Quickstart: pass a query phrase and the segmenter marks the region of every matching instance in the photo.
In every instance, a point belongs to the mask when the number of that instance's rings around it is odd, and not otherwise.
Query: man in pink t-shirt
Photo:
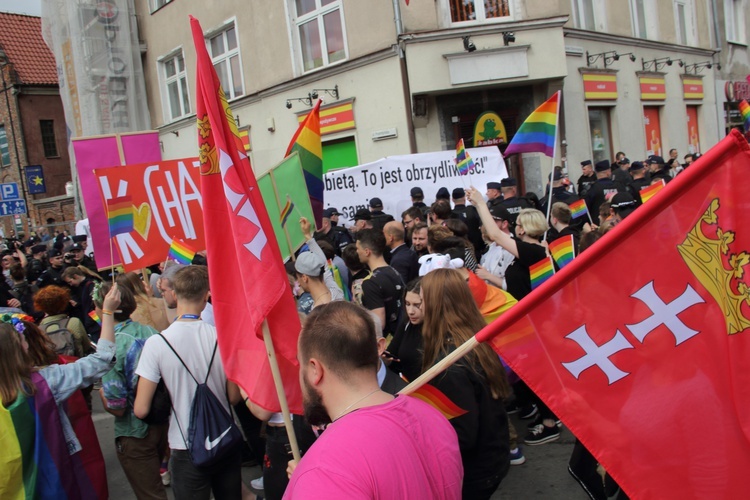
[[[308,317],[299,338],[298,357],[301,365],[300,376],[304,397],[305,416],[311,425],[330,424],[296,467],[290,462],[293,471],[284,499],[316,498],[343,499],[370,498],[459,499],[461,495],[463,468],[456,434],[449,422],[434,408],[411,397],[395,397],[380,390],[377,379],[378,358],[375,327],[367,310],[343,300],[316,307]]]

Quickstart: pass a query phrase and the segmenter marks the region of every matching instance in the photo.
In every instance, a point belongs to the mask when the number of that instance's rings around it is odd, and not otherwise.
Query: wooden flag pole
[[[291,448],[294,460],[298,462],[301,460],[299,447],[295,433],[292,424],[291,416],[286,396],[284,390],[282,378],[280,372],[270,331],[267,320],[264,320],[262,325],[264,342],[266,347],[275,387],[280,404],[284,422]]]
[[[407,395],[415,391],[433,379],[438,375],[448,368],[474,349],[480,345],[475,336],[468,340],[443,359],[412,382],[398,393],[400,395]]]

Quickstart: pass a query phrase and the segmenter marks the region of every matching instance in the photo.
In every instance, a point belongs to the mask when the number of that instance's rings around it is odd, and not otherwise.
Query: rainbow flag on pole
[[[553,157],[557,133],[557,125],[560,96],[559,90],[553,96],[531,113],[518,130],[505,151],[505,156],[516,153],[533,152],[542,153],[549,157]]]
[[[532,290],[536,288],[554,275],[554,267],[551,258],[546,257],[529,268]]]
[[[747,100],[743,99],[739,104],[739,110],[744,122],[744,129],[746,132],[750,130],[750,105]]]
[[[572,235],[565,237],[561,237],[548,244],[549,251],[558,267],[561,269],[568,264],[574,259],[575,255],[574,240]]]
[[[463,138],[461,138],[457,144],[456,153],[456,164],[458,171],[459,175],[466,175],[470,174],[470,171],[474,169],[474,163],[467,151],[466,151]]]
[[[573,219],[585,215],[588,213],[586,204],[583,199],[579,199],[569,205]]]
[[[294,204],[287,195],[287,201],[280,214],[280,222],[282,227],[285,226],[294,208]]]
[[[185,243],[185,242],[173,239],[168,253],[167,260],[173,260],[184,265],[190,265],[196,253],[196,251]]]
[[[665,181],[661,178],[659,183],[657,182],[647,187],[642,189],[639,193],[642,203],[645,203],[655,196],[655,195],[665,187]]]
[[[132,199],[129,195],[117,198],[113,198],[107,201],[107,211],[110,237],[120,234],[124,234],[133,231],[134,227],[134,217]]]
[[[458,417],[467,413],[467,411],[459,407],[443,393],[433,386],[427,383],[408,395],[421,400],[431,405],[441,413],[449,420]]]
[[[323,200],[324,187],[323,180],[322,147],[320,128],[320,108],[322,101],[319,99],[311,111],[300,125],[290,142],[285,156],[288,156],[294,152],[298,152],[303,169],[306,183],[314,215],[316,225],[320,226],[322,222]]]

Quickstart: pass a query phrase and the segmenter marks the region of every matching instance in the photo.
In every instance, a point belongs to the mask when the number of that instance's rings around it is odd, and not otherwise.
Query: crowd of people
[[[137,498],[167,498],[165,487],[171,485],[177,498],[253,498],[255,491],[270,499],[318,497],[489,498],[500,486],[510,467],[526,463],[521,444],[536,446],[560,439],[561,421],[488,346],[483,344],[428,382],[430,387],[456,411],[447,418],[417,399],[395,395],[532,291],[530,267],[549,256],[548,244],[559,237],[572,237],[578,254],[640,206],[640,191],[656,182],[667,182],[690,164],[680,165],[673,149],[669,163],[657,156],[632,163],[620,152],[614,161],[582,162],[583,174],[574,187],[562,169],[555,168],[544,196],[519,195],[517,181],[511,177],[488,183],[485,194],[474,188],[441,189],[429,206],[420,187],[411,188],[412,205],[397,218],[384,212],[382,200],[374,196],[345,228],[335,207],[326,208],[318,231],[305,217],[298,222],[307,242],[285,267],[302,322],[298,352],[305,413],[292,418],[303,460],[292,461],[283,416],[256,406],[239,386],[227,380],[218,346],[205,254],[188,266],[172,262],[152,268],[144,276],[131,272],[103,280],[86,251],[86,236],[8,240],[1,255],[4,280],[0,280],[0,419],[9,431],[0,434],[0,497],[50,498],[60,496],[108,497],[103,458],[90,416],[93,389],[115,421],[113,440],[121,466]],[[242,483],[241,465],[262,463],[263,475],[247,486]],[[530,424],[520,435],[508,416],[515,412]],[[584,200],[589,217],[575,217],[569,206]],[[202,422],[226,422],[226,429],[212,429]]]

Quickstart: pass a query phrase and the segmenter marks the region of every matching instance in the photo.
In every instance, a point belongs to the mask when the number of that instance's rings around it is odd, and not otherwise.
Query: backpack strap
[[[188,444],[184,433],[179,422],[179,418],[178,417],[171,398],[170,396],[170,405],[176,421],[177,423],[180,434],[186,447],[186,451],[190,454],[190,447]],[[177,357],[194,380],[198,383],[197,381],[178,354],[167,340],[160,332],[156,334],[161,337]]]
[[[164,341],[167,345],[172,351],[186,370],[191,377],[196,383],[200,385],[198,381],[193,375],[187,366],[179,355],[173,347],[161,333],[157,333]],[[212,360],[213,362],[213,358],[212,356]],[[209,369],[210,371],[210,367],[209,365]]]

